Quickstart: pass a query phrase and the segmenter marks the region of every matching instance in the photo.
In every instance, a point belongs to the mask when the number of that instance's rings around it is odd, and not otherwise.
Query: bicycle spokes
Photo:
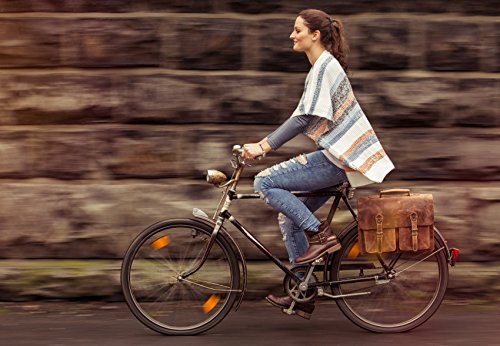
[[[429,318],[439,305],[445,292],[447,279],[447,264],[442,245],[432,251],[416,252],[369,254],[358,253],[357,233],[353,232],[343,243],[343,248],[337,257],[332,268],[331,276],[338,285],[332,285],[332,294],[340,298],[337,302],[342,311],[354,322],[364,328],[374,331],[403,331],[411,329],[419,325]],[[361,298],[355,294],[364,292],[369,293],[366,297]]]
[[[229,311],[239,291],[239,267],[231,248],[219,238],[213,241],[210,253],[206,254],[205,249],[211,237],[212,229],[203,227],[189,221],[185,224],[175,224],[153,228],[137,241],[129,252],[124,263],[125,272],[124,276],[125,280],[124,292],[133,313],[145,324],[152,329],[169,334],[189,334],[201,331],[216,323]],[[186,278],[182,274],[190,271],[198,265],[203,258],[203,265]]]

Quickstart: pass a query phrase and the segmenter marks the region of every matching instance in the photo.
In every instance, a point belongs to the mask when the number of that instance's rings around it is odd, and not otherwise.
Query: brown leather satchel
[[[360,245],[364,253],[379,253],[399,251],[415,251],[434,249],[434,221],[433,198],[432,194],[410,194],[410,189],[392,189],[381,191],[379,195],[358,198],[357,202],[358,210],[358,232]]]

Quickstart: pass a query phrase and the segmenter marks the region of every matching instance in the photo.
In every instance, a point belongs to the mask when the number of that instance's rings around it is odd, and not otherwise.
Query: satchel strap
[[[380,214],[377,214],[375,218],[377,227],[376,235],[377,241],[377,249],[378,253],[381,253],[382,251],[383,230],[383,215],[379,213]]]
[[[418,249],[418,236],[417,213],[414,211],[410,213],[411,228],[412,234],[412,247],[414,252],[416,252]]]

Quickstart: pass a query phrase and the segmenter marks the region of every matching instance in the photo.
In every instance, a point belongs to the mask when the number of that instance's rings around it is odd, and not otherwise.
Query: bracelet
[[[260,156],[265,157],[266,156],[266,152],[262,146],[262,144],[260,143],[258,143],[260,148],[261,148],[262,152],[262,155]]]

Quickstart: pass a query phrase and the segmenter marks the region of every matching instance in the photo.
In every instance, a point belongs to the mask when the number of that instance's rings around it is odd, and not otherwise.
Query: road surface
[[[491,304],[475,305],[464,303],[447,303],[425,324],[412,332],[400,334],[374,334],[360,329],[345,318],[335,305],[319,305],[309,321],[296,316],[286,316],[264,301],[245,301],[239,310],[232,313],[216,327],[202,335],[190,337],[175,337],[159,335],[143,326],[129,313],[124,303],[73,303],[63,302],[45,303],[35,302],[13,303],[0,303],[0,346],[30,346],[34,345],[55,346],[78,345],[86,346],[95,345],[115,346],[196,345],[234,345],[238,346],[249,345],[329,345],[353,345],[406,345],[444,345],[456,346],[463,345],[500,345],[500,304]]]

